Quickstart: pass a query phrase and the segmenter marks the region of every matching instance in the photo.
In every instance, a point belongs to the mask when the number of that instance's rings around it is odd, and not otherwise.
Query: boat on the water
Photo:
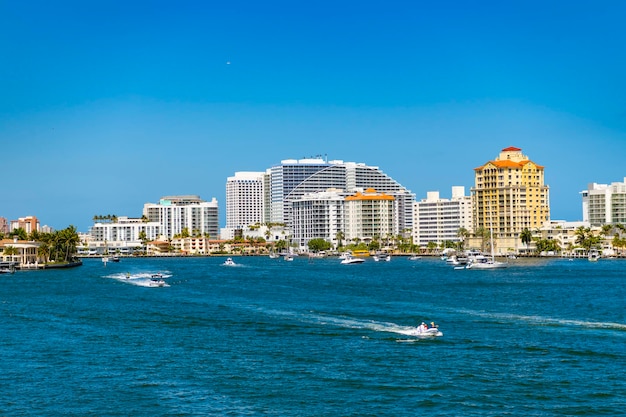
[[[232,258],[228,257],[225,261],[223,265],[228,266],[234,266],[236,265]]]
[[[430,326],[423,322],[420,325],[410,330],[407,334],[412,336],[425,337],[440,337],[444,335],[439,329],[438,325],[436,325],[433,321]]]
[[[378,262],[381,261],[387,261],[387,262],[391,260],[391,255],[382,253],[381,254],[377,254],[373,256],[374,261]]]
[[[0,262],[0,274],[3,274],[14,273],[16,269],[16,263],[12,262]]]
[[[340,263],[345,265],[348,264],[360,264],[366,261],[362,258],[359,258],[350,256],[346,256]]]
[[[470,258],[466,266],[467,269],[502,269],[508,267],[508,263],[500,262],[495,260],[494,249],[493,235],[493,231],[494,230],[490,229],[490,239],[491,253],[489,257],[482,255],[477,255]]]
[[[588,260],[594,262],[599,260],[600,256],[598,250],[594,249],[591,249],[588,254]]]
[[[503,262],[497,261],[493,257],[478,256],[468,262],[465,268],[470,269],[498,269],[507,268],[508,264]]]
[[[164,287],[166,284],[164,279],[160,278],[151,278],[148,284],[151,287]]]

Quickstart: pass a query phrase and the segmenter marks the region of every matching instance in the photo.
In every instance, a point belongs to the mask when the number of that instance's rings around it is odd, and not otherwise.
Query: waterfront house
[[[27,268],[31,267],[36,268],[41,263],[46,261],[38,255],[38,250],[41,243],[33,241],[19,240],[17,238],[0,240],[0,260],[3,262],[12,262],[17,264],[21,268]]]

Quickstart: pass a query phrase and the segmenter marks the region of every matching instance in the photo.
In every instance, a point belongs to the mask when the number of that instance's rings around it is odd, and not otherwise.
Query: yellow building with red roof
[[[522,149],[515,147],[507,147],[502,150],[497,158],[475,168],[475,184],[471,190],[472,196],[474,231],[481,229],[488,231],[492,229],[495,242],[494,246],[497,253],[505,254],[512,249],[523,249],[519,236],[524,229],[535,230],[543,226],[544,222],[550,220],[549,187],[544,182],[544,167],[532,161],[522,153]]]

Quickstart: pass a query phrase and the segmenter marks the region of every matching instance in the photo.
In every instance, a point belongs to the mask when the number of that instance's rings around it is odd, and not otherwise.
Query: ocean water
[[[222,266],[223,258],[124,259],[104,266],[100,260],[86,259],[82,267],[66,270],[26,271],[0,277],[0,416],[413,416],[626,416],[626,260],[515,260],[509,269],[489,271],[455,270],[436,259],[409,260],[395,256],[391,262],[340,265],[338,260],[296,258],[293,262],[257,257],[234,257],[237,267]],[[444,336],[430,339],[409,336],[411,327],[423,322],[437,322]],[[150,275],[159,272],[166,278],[166,287],[149,287]]]

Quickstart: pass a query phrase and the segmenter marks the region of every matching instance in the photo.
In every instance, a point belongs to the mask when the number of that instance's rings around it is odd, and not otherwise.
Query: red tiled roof
[[[490,161],[483,165],[473,169],[476,171],[482,170],[489,164],[491,164],[498,168],[515,168],[519,169],[528,163],[533,163],[539,169],[543,169],[544,167],[536,164],[529,160],[524,160],[516,162],[509,160],[497,160],[495,161]]]
[[[511,151],[520,151],[523,149],[515,147],[511,146],[512,147],[508,147],[501,150],[504,152]]]

